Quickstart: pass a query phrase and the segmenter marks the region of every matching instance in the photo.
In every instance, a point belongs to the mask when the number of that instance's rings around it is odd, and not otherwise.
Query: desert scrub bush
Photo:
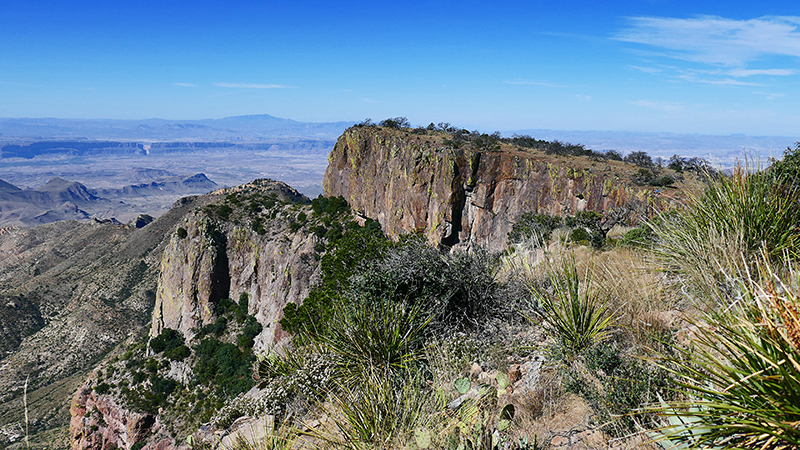
[[[643,427],[650,428],[658,425],[656,414],[652,412],[644,413],[642,409],[662,398],[675,399],[671,375],[665,369],[649,363],[644,359],[623,349],[619,341],[609,340],[584,349],[579,356],[579,362],[570,364],[565,372],[565,385],[567,390],[579,394],[589,402],[604,430],[612,436],[621,437],[635,432]],[[655,342],[663,350],[671,347]],[[667,333],[663,338],[670,339]]]
[[[561,217],[544,214],[537,214],[529,212],[522,215],[518,221],[512,226],[512,230],[508,234],[508,243],[513,244],[525,241],[531,241],[545,244],[549,241],[551,232],[562,224]]]
[[[617,241],[617,246],[628,247],[636,247],[649,248],[653,243],[654,239],[652,227],[647,224],[644,224],[636,228],[630,230],[623,235],[622,238]]]
[[[488,328],[496,322],[504,322],[516,318],[513,304],[520,298],[512,283],[502,282],[496,277],[500,266],[500,255],[478,248],[470,252],[458,252],[444,253],[417,237],[412,237],[402,241],[398,246],[388,250],[382,258],[364,266],[351,280],[351,292],[374,297],[384,296],[400,301],[420,302],[425,316],[431,317],[428,335],[445,336],[460,331],[474,331]]]
[[[697,330],[691,347],[679,349],[679,357],[664,357],[661,364],[673,372],[684,399],[654,408],[658,413],[681,420],[660,430],[665,439],[694,448],[741,448],[784,449],[800,447],[800,353],[800,294],[797,283],[797,273],[793,270],[787,275],[778,275],[764,256],[760,266],[760,276],[749,278],[739,283],[739,299],[726,308],[710,311],[695,323]]]
[[[553,339],[568,358],[589,347],[611,336],[613,315],[609,308],[610,292],[593,285],[590,266],[586,268],[582,277],[579,273],[574,256],[561,256],[560,267],[550,267],[546,285],[541,285],[533,282],[528,285],[535,307],[539,309],[543,327],[549,336]]]

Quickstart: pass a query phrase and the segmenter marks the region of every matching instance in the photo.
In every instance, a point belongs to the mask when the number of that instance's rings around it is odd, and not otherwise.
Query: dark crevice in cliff
[[[216,248],[216,257],[214,263],[212,279],[212,288],[209,300],[215,305],[223,298],[229,298],[230,284],[229,262],[226,249],[227,247],[227,239],[226,234],[215,231],[214,241]]]
[[[451,208],[451,226],[449,232],[441,240],[441,245],[447,247],[452,247],[460,242],[459,236],[462,230],[462,217],[466,202],[466,194],[458,163],[454,160],[452,169],[454,173],[453,179],[451,187],[452,190],[450,208]]]

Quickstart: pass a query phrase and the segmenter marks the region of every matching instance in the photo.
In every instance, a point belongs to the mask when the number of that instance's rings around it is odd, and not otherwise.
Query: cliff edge
[[[503,144],[490,151],[481,151],[470,148],[453,148],[446,133],[429,131],[425,134],[415,134],[410,130],[371,126],[349,127],[338,140],[329,156],[329,164],[322,184],[326,196],[343,196],[360,215],[378,220],[385,232],[394,237],[408,233],[421,233],[433,243],[448,246],[481,246],[494,250],[505,249],[508,233],[524,213],[531,212],[563,216],[585,210],[601,212],[605,221],[633,225],[643,217],[663,208],[673,200],[653,187],[632,185],[631,181],[637,167],[620,161],[547,155],[543,152]]]

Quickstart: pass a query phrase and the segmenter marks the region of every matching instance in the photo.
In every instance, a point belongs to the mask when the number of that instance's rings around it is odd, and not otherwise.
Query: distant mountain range
[[[283,139],[336,139],[344,130],[356,122],[309,123],[279,118],[264,114],[197,120],[173,120],[157,119],[135,120],[34,118],[0,118],[0,142],[18,139],[27,140],[62,139],[172,141],[176,140],[229,141],[233,142]]]
[[[150,180],[115,189],[90,189],[80,183],[55,177],[43,186],[33,189],[22,189],[0,179],[0,225],[33,226],[56,221],[73,219],[84,220],[94,217],[99,219],[126,218],[153,211],[149,208],[142,206],[142,200],[152,197],[168,197],[173,201],[184,195],[208,193],[218,186],[202,173],[188,176],[178,176],[163,170],[140,169],[131,171],[130,180]]]

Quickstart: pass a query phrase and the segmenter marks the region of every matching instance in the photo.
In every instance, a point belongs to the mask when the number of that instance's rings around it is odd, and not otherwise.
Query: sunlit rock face
[[[630,180],[631,165],[616,161],[593,161],[586,157],[560,157],[504,145],[500,149],[482,152],[469,149],[455,149],[445,143],[442,135],[416,135],[406,131],[374,127],[354,127],[347,130],[338,140],[329,156],[329,164],[322,184],[327,196],[343,196],[357,212],[366,217],[377,219],[385,231],[392,236],[414,232],[423,234],[433,243],[449,246],[483,246],[493,250],[505,249],[509,231],[525,212],[565,215],[584,210],[594,210],[607,215],[613,211],[630,223],[647,214],[651,207],[666,204],[651,188],[632,186]]]

